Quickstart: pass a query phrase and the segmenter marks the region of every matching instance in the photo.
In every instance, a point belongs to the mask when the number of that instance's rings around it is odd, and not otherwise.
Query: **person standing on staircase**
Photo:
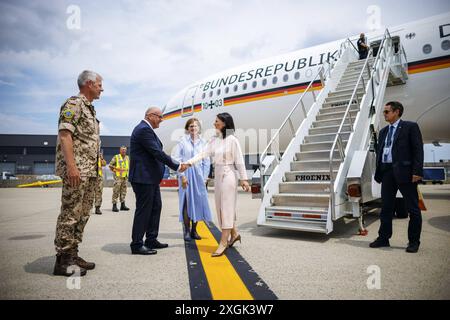
[[[359,58],[360,60],[365,59],[367,58],[369,47],[366,43],[365,34],[361,32],[359,40],[357,41],[357,45],[359,53]]]
[[[103,177],[103,169],[106,165],[106,161],[104,160],[103,155],[102,153],[99,154],[98,163],[98,174],[96,184],[94,199],[95,210],[95,214],[101,215],[102,213],[100,209],[102,202],[102,197],[104,184]]]
[[[127,211],[130,209],[125,205],[125,199],[127,191],[127,185],[129,166],[129,158],[126,153],[127,153],[127,147],[121,145],[120,149],[120,153],[114,156],[109,164],[110,169],[114,174],[114,181],[112,201],[113,206],[112,211],[115,212],[119,212],[119,209],[117,207],[117,201],[119,197],[121,204],[120,210]]]
[[[178,173],[179,179],[179,202],[180,216],[179,220],[184,223],[184,241],[201,240],[196,230],[198,221],[212,221],[212,217],[208,202],[208,195],[206,185],[210,169],[210,161],[209,157],[205,157],[196,165],[182,173]],[[184,162],[192,158],[204,150],[206,143],[200,136],[201,128],[199,120],[195,118],[191,118],[186,122],[185,129],[186,135],[182,137],[174,151],[172,158],[180,162]]]

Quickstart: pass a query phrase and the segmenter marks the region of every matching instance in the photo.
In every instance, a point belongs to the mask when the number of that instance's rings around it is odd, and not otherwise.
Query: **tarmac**
[[[395,219],[390,248],[372,249],[368,244],[376,238],[379,225],[377,214],[366,215],[367,236],[357,236],[358,226],[357,221],[345,218],[334,223],[334,232],[328,235],[307,233],[258,227],[256,221],[260,200],[252,200],[250,194],[239,192],[237,207],[237,224],[242,236],[242,242],[235,245],[237,251],[279,299],[388,299],[450,299],[450,185],[429,185],[421,187],[428,210],[423,212],[423,225],[420,251],[416,254],[406,253],[408,219]],[[80,256],[96,263],[96,268],[78,280],[52,275],[55,256],[53,244],[56,220],[59,213],[61,188],[10,189],[0,189],[0,299],[169,299],[191,300],[190,281],[195,281],[189,274],[189,264],[186,255],[178,209],[178,196],[175,189],[162,190],[163,208],[161,219],[159,241],[169,243],[169,248],[158,251],[158,255],[146,256],[131,255],[129,247],[135,204],[134,194],[129,187],[126,202],[131,210],[127,212],[112,213],[111,207],[112,188],[104,188],[102,211],[104,215],[92,215],[86,227],[83,242],[80,246]],[[214,195],[212,189],[209,194],[210,205],[214,212]]]

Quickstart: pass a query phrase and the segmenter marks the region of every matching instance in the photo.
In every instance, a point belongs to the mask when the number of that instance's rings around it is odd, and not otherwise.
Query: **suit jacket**
[[[392,164],[394,173],[397,183],[407,183],[412,181],[412,175],[423,176],[423,166],[424,156],[422,136],[418,124],[414,122],[400,120],[394,135],[392,142]],[[382,161],[383,151],[387,134],[390,126],[386,126],[380,131],[377,149],[377,163],[375,175],[375,180],[379,183],[381,183],[383,174],[382,169]]]
[[[170,156],[164,153],[162,144],[154,131],[145,121],[141,121],[134,129],[131,136],[130,145],[130,157],[129,180],[131,183],[152,184],[159,184],[163,177],[166,165],[174,170],[178,170],[179,163],[173,161]]]

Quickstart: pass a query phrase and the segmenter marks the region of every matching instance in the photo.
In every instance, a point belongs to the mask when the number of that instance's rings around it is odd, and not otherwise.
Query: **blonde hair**
[[[199,133],[201,133],[201,125],[200,121],[196,118],[191,118],[186,122],[185,127],[185,131],[188,132],[189,128],[189,127],[192,123],[197,122],[199,129]]]

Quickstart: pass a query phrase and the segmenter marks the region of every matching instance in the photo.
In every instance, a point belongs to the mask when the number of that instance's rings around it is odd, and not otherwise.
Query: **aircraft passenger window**
[[[229,92],[229,87],[226,87],[225,89],[225,93],[228,94]]]
[[[441,44],[442,49],[445,50],[449,50],[450,48],[450,40],[444,40]]]
[[[202,99],[204,99],[206,97],[206,93],[203,93],[202,95]]]
[[[247,88],[247,83],[244,83],[242,87],[243,90],[246,90]]]
[[[264,86],[268,85],[267,84],[267,79],[263,79],[262,84]]]
[[[432,50],[432,46],[429,44],[427,44],[423,46],[423,52],[426,54],[430,54]]]
[[[217,91],[217,95],[218,97],[221,93],[221,89],[218,89]]]
[[[210,91],[209,93],[209,97],[212,97],[213,95],[213,91]]]
[[[238,86],[236,84],[233,88],[234,91],[236,92],[238,90]]]
[[[296,72],[294,75],[295,80],[298,80],[300,77],[300,72]]]
[[[278,79],[276,76],[272,78],[272,83],[275,84],[277,83]]]
[[[289,75],[287,74],[286,73],[283,77],[283,81],[286,82],[289,80]]]
[[[307,76],[305,77],[309,77],[308,78],[312,76],[312,71],[313,70],[309,69],[307,70],[305,75]]]
[[[253,81],[252,83],[252,87],[255,88],[256,88],[257,84],[257,81]]]

